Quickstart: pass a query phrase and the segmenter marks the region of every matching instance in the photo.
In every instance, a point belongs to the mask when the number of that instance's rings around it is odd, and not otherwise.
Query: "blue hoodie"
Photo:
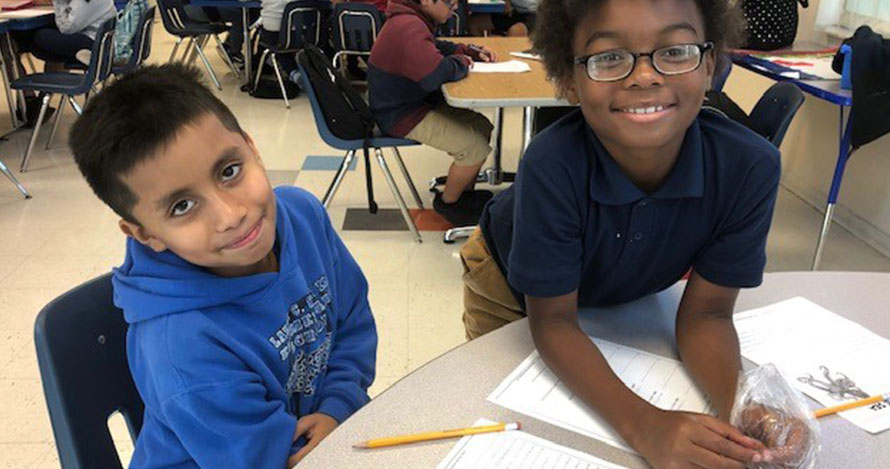
[[[168,251],[157,253],[129,238],[125,263],[113,272],[114,303],[123,310],[129,326],[127,339],[128,361],[137,387],[145,403],[144,425],[139,435],[130,467],[180,467],[285,468],[287,458],[299,448],[293,441],[297,418],[320,411],[341,422],[369,400],[366,390],[374,378],[377,333],[367,299],[367,284],[364,276],[331,225],[325,210],[311,194],[294,187],[276,189],[277,200],[276,241],[279,251],[280,271],[233,278],[218,277]]]

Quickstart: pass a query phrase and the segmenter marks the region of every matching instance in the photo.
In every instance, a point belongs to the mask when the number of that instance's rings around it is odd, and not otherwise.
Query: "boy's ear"
[[[167,248],[166,244],[157,238],[150,235],[146,232],[145,228],[138,224],[121,219],[119,222],[119,228],[124,234],[136,240],[142,244],[150,248],[156,252],[162,252],[168,249]]]
[[[565,81],[560,86],[565,97],[568,102],[572,105],[576,105],[580,103],[580,94],[574,81],[572,77],[569,77],[563,80]]]
[[[712,83],[715,75],[717,63],[716,55],[712,53],[706,55],[705,60],[705,67],[707,74],[709,84]]]

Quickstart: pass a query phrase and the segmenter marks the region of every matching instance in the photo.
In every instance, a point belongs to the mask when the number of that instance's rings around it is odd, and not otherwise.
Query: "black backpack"
[[[369,208],[370,213],[377,213],[377,205],[374,199],[369,152],[370,140],[374,133],[375,123],[372,112],[365,101],[340,72],[332,67],[331,62],[317,46],[307,44],[297,56],[298,62],[306,74],[305,78],[311,83],[326,123],[332,134],[339,138],[349,140],[364,139],[363,147]]]

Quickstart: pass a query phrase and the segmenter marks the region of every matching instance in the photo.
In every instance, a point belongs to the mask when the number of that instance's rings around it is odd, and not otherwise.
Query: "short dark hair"
[[[556,83],[561,93],[573,70],[573,38],[578,25],[589,13],[602,5],[605,0],[541,0],[537,12],[536,26],[532,34],[533,50],[541,56],[549,77]],[[703,18],[705,39],[714,43],[717,62],[717,70],[721,70],[725,63],[725,54],[729,48],[739,45],[744,37],[744,20],[736,0],[694,0]]]
[[[123,77],[107,87],[89,101],[82,114],[70,129],[69,144],[79,169],[96,195],[122,218],[133,223],[139,223],[130,212],[139,199],[122,179],[137,165],[156,154],[175,139],[183,129],[209,113],[215,115],[226,129],[244,134],[234,114],[203,83],[198,69],[180,64],[169,64],[158,66],[146,66]]]

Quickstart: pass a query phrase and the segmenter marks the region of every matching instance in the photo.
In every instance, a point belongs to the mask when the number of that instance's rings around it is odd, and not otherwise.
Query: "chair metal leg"
[[[383,172],[388,185],[398,205],[404,219],[415,240],[419,243],[422,243],[422,238],[412,218],[404,200],[398,188],[390,171],[380,148],[375,148],[375,152],[378,163]]]
[[[823,253],[824,246],[832,221],[833,216],[834,204],[829,202],[826,206],[824,217],[814,256],[811,268],[814,271],[818,269],[820,265]]]
[[[222,89],[221,85],[207,57],[206,56],[200,43],[195,42],[195,49],[200,57],[206,68],[213,82],[219,91]]]
[[[27,166],[39,133],[39,131],[49,105],[51,94],[48,93],[43,96],[41,106],[38,117],[34,125],[30,139],[20,168],[20,172],[24,172],[27,170]]]
[[[73,96],[68,95],[67,98],[68,101],[74,110],[78,115],[82,115],[83,114],[83,110],[81,106],[76,101]]]
[[[289,101],[286,95],[286,91],[280,70],[278,63],[276,54],[272,53],[271,55],[273,66],[283,98],[287,109],[290,109]]]
[[[22,103],[24,103],[23,93],[20,91],[13,93],[9,85],[11,81],[17,79],[18,72],[17,67],[13,65],[11,68],[12,72],[12,76],[8,76],[7,71],[5,66],[0,66],[0,73],[2,73],[2,77],[11,119],[13,129],[17,129],[20,125],[19,120],[16,115],[16,109],[20,109],[22,117],[26,116],[26,110],[22,107],[17,106],[18,102],[17,100],[20,95],[22,96]],[[8,57],[15,57],[16,53],[12,44],[11,34],[4,34],[6,39],[5,43],[8,53]],[[0,47],[3,47],[4,43],[0,43]]]
[[[57,132],[66,103],[65,100],[65,95],[60,95],[59,102],[52,128],[51,133],[47,141],[45,148],[47,151],[51,148],[54,138]]]
[[[200,45],[204,37],[194,37],[190,42],[189,47],[186,52],[183,58],[183,62],[187,65],[193,64],[197,57],[197,51],[195,50],[196,46]]]
[[[323,206],[327,209],[340,186],[348,170],[354,159],[356,151],[354,150],[349,150],[346,154],[333,180],[323,196],[322,201]]]
[[[391,147],[395,155],[397,163],[404,177],[415,200],[419,209],[425,209],[422,201],[404,162],[397,147]]]
[[[262,54],[259,61],[256,74],[254,80],[252,88],[255,90],[258,85],[258,83],[262,74],[262,69],[265,62],[266,58],[270,52],[270,49],[265,49]]]
[[[26,199],[30,199],[32,197],[25,188],[15,177],[5,164],[0,160],[0,172],[3,172],[7,177],[18,189],[22,193]]]
[[[212,34],[213,38],[214,38],[221,56],[222,56],[227,65],[229,66],[236,78],[240,79],[240,74],[223,46],[222,42],[216,34]]]
[[[452,228],[446,231],[443,238],[443,242],[447,244],[453,243],[458,239],[467,238],[472,235],[476,228],[476,226],[467,226],[465,227],[458,227]]]
[[[178,49],[183,40],[183,38],[182,37],[178,37],[176,43],[175,43],[170,56],[167,63],[174,62]]]

